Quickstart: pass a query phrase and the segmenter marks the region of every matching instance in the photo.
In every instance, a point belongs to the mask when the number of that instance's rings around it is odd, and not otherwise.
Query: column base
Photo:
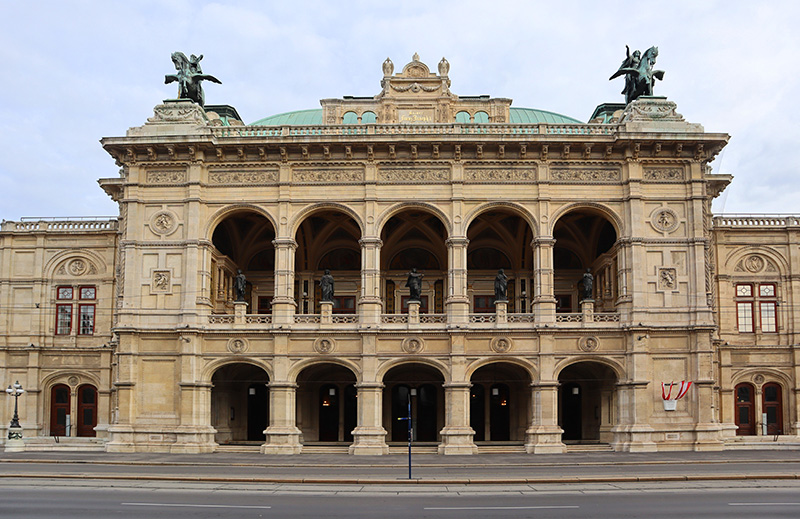
[[[614,440],[611,444],[615,451],[630,452],[657,452],[657,445],[652,439],[653,429],[649,426],[617,426],[612,429],[614,436]]]
[[[474,431],[471,427],[445,427],[441,432],[442,442],[438,447],[438,453],[442,455],[470,455],[477,454],[478,450],[477,446],[473,443]]]
[[[300,442],[301,431],[296,427],[280,427],[270,426],[264,432],[267,437],[267,441],[261,446],[260,451],[263,454],[272,454],[285,455],[298,454],[302,452],[302,445]]]
[[[713,423],[700,423],[695,426],[695,441],[693,447],[693,451],[720,451],[724,449],[724,442],[722,436],[722,429],[721,424]]]
[[[110,439],[106,446],[106,452],[132,453],[137,452],[184,453],[211,453],[216,450],[217,444],[214,439],[216,431],[213,427],[170,426],[160,427],[156,426],[140,427],[113,425],[108,427],[108,431]]]
[[[7,452],[25,452],[25,446],[22,434],[23,434],[23,429],[20,427],[10,427],[8,430],[8,438],[6,441],[4,451]]]
[[[531,428],[526,431],[526,438],[525,449],[527,454],[560,454],[566,452],[566,445],[561,441],[563,431],[560,427],[554,426],[540,426],[542,427]]]
[[[354,442],[349,448],[349,454],[354,455],[365,455],[370,456],[385,455],[389,453],[389,447],[385,442],[386,430],[382,427],[357,427],[353,432]]]

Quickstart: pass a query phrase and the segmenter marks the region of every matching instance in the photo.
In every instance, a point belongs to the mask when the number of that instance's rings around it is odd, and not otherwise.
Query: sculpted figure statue
[[[625,87],[621,93],[625,95],[627,104],[643,95],[649,96],[653,95],[653,87],[655,79],[663,80],[664,71],[658,70],[652,70],[658,55],[658,48],[654,46],[648,49],[643,55],[637,50],[631,55],[629,47],[626,44],[626,57],[618,70],[609,78],[612,80],[622,75],[626,75],[626,80]]]
[[[201,84],[201,80],[206,80],[221,84],[221,82],[213,76],[203,74],[200,63],[204,55],[196,56],[192,54],[191,58],[187,58],[182,52],[173,52],[171,58],[176,67],[177,73],[165,76],[165,84],[178,81],[178,99],[190,99],[202,107],[204,104],[204,93]]]
[[[334,279],[331,274],[329,269],[325,269],[324,274],[321,278],[319,282],[321,291],[321,301],[333,301],[334,291]]]
[[[449,72],[450,65],[448,61],[443,57],[441,61],[439,62],[438,67],[439,75],[442,76],[447,76]]]
[[[245,302],[246,282],[246,278],[241,269],[237,270],[237,275],[234,279],[235,301],[240,302]]]
[[[504,269],[500,268],[498,272],[494,282],[495,301],[507,301],[507,292],[508,278],[504,273]]]
[[[391,76],[393,72],[394,68],[393,62],[387,56],[387,58],[383,63],[382,67],[384,76]]]
[[[410,301],[421,301],[421,280],[424,275],[417,272],[416,268],[412,268],[408,275],[406,284],[405,286],[409,288],[410,292]]]
[[[585,273],[583,274],[582,283],[583,292],[582,296],[582,300],[589,300],[593,299],[593,276],[591,273],[591,269],[587,268]]]

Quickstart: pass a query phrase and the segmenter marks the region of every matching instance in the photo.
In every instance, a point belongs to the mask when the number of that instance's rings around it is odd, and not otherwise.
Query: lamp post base
[[[20,427],[10,427],[8,431],[8,438],[5,444],[4,452],[23,452],[25,449],[25,447],[22,434],[24,430]]]

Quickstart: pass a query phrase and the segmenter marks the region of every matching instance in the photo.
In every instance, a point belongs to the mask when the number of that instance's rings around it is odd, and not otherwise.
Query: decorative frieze
[[[643,174],[644,180],[657,181],[682,181],[684,178],[683,169],[676,167],[663,167],[661,168],[645,168]]]
[[[146,182],[149,184],[169,185],[180,184],[186,182],[186,170],[151,170],[146,172]]]
[[[293,170],[293,181],[296,183],[358,183],[363,181],[364,177],[363,169],[337,169],[327,170],[305,169]]]
[[[220,185],[242,185],[249,184],[254,185],[276,183],[278,176],[277,170],[253,170],[251,171],[218,169],[209,171],[209,184]]]
[[[536,169],[495,168],[478,168],[474,169],[466,169],[464,175],[465,181],[470,182],[531,182],[536,180]]]
[[[565,168],[563,169],[555,169],[551,170],[551,179],[557,181],[595,182],[607,182],[618,181],[620,177],[620,171],[617,169],[591,168]]]
[[[380,181],[390,183],[411,183],[434,182],[448,182],[450,178],[449,170],[445,169],[412,169],[390,169],[380,170],[379,175]]]

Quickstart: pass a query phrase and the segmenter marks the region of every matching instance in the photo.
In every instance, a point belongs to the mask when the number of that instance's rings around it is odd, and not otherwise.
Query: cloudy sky
[[[730,133],[730,144],[712,164],[715,172],[735,175],[734,183],[714,202],[715,213],[800,213],[799,112],[800,1],[672,0],[668,2],[451,0],[386,2],[358,1],[115,1],[41,1],[0,3],[0,114],[0,220],[34,216],[114,216],[117,208],[95,183],[98,178],[118,176],[118,169],[97,141],[104,136],[123,136],[128,127],[141,125],[161,100],[176,96],[176,85],[164,85],[164,75],[175,71],[169,57],[174,50],[204,55],[203,70],[222,80],[222,85],[206,83],[206,103],[234,105],[247,123],[272,114],[319,107],[319,99],[348,95],[367,96],[380,92],[381,64],[388,55],[400,69],[416,51],[433,69],[443,55],[450,61],[451,92],[461,95],[486,94],[514,99],[513,106],[546,109],[586,121],[600,102],[622,102],[623,79],[607,80],[623,60],[626,43],[636,50],[659,46],[658,68],[667,72],[654,93],[669,97],[688,121],[704,124],[706,131]]]

